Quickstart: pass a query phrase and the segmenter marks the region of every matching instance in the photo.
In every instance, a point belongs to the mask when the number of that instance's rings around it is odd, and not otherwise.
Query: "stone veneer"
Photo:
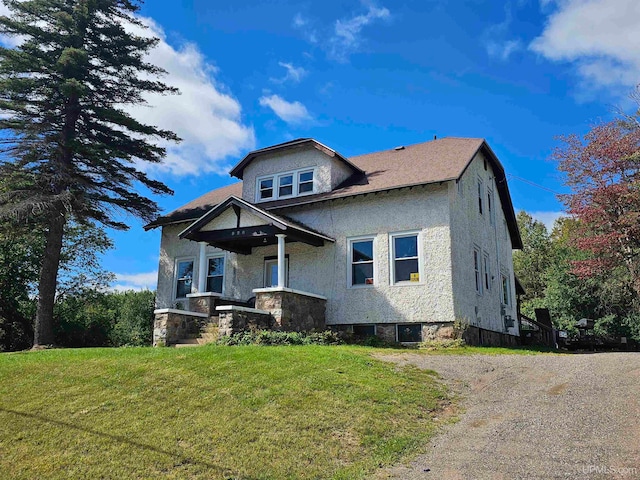
[[[274,288],[254,289],[256,296],[256,308],[270,312],[274,319],[276,329],[287,331],[321,331],[325,329],[326,298],[321,296],[286,288]]]
[[[185,311],[173,309],[159,309],[154,311],[154,317],[153,346],[166,346],[174,344],[180,339],[185,338],[189,335],[198,333],[203,323],[205,323],[210,316],[202,313]]]
[[[190,311],[202,313],[211,316],[217,316],[218,314],[216,310],[217,307],[223,305],[229,305],[246,306],[246,302],[241,300],[223,297],[219,294],[211,292],[206,292],[202,293],[195,293],[187,295]]]
[[[270,312],[262,310],[239,306],[227,305],[217,307],[216,310],[218,316],[219,336],[230,336],[236,333],[247,330],[258,330],[271,329],[273,322],[273,318]]]

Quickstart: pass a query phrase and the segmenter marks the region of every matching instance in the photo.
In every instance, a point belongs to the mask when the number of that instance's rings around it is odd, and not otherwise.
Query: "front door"
[[[276,287],[278,283],[278,270],[277,272],[278,263],[277,258],[273,257],[266,257],[264,264],[264,287]],[[288,287],[289,267],[289,260],[288,255],[285,258],[285,287]]]

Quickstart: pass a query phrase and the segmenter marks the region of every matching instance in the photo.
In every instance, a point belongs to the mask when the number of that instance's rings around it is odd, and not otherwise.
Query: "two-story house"
[[[242,181],[212,191],[144,227],[162,227],[158,282],[155,341],[171,343],[177,339],[189,309],[195,317],[237,316],[240,323],[253,315],[270,315],[281,328],[302,329],[326,327],[352,331],[360,335],[375,334],[392,341],[413,342],[450,334],[455,320],[469,323],[467,338],[472,343],[515,344],[518,333],[512,251],[522,246],[504,170],[496,156],[482,138],[445,138],[424,143],[348,158],[313,139],[299,139],[251,152],[229,172]]]

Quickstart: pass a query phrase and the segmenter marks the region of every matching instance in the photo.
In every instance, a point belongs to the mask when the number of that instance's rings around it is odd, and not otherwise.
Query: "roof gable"
[[[354,173],[362,173],[364,172],[336,151],[311,138],[301,138],[250,152],[230,171],[230,175],[241,179],[243,178],[244,170],[253,160],[261,156],[299,148],[315,148],[330,157],[335,158],[344,163],[352,169]]]

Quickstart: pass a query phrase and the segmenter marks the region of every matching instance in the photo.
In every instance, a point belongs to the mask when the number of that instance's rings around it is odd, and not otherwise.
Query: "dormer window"
[[[311,194],[315,192],[314,179],[314,170],[305,169],[294,171],[281,173],[273,175],[261,177],[257,179],[258,188],[256,202],[282,199]]]

